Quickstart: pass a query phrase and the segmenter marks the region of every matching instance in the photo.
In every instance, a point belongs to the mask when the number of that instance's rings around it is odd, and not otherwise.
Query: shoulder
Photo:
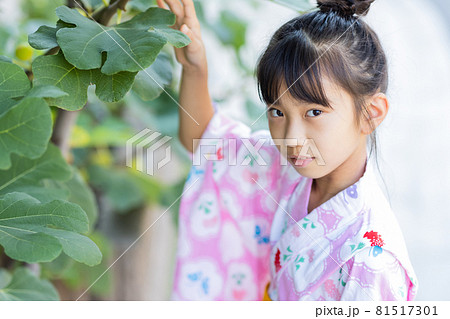
[[[376,245],[372,246],[367,246],[356,253],[354,255],[351,259],[352,269],[354,268],[354,272],[362,271],[371,273],[375,274],[380,273],[394,273],[401,265],[401,264],[397,257],[390,251],[379,246]]]
[[[342,280],[346,283],[340,300],[361,300],[376,301],[399,300],[408,300],[408,294],[411,284],[405,270],[402,266],[400,262],[392,252],[385,250],[377,255],[374,255],[373,251],[377,246],[369,246],[357,252],[346,264]]]

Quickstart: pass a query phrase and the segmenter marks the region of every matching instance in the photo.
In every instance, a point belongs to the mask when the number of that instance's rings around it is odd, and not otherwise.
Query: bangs
[[[259,98],[268,105],[277,104],[279,97],[284,93],[279,91],[283,82],[285,86],[292,97],[300,101],[310,104],[316,104],[332,108],[332,107],[324,91],[322,81],[323,77],[333,78],[328,71],[327,67],[329,59],[326,55],[320,56],[303,32],[299,31],[269,46],[259,61],[256,72]]]

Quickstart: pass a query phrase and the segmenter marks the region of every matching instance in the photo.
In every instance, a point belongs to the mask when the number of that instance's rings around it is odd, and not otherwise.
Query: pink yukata
[[[268,130],[251,131],[248,126],[226,115],[214,104],[216,112],[203,133],[201,141],[191,158],[202,158],[201,163],[193,163],[185,185],[180,205],[178,246],[172,300],[262,300],[268,283],[267,293],[271,300],[362,300],[375,301],[396,300],[407,301],[414,300],[418,289],[418,282],[409,258],[401,230],[394,215],[377,183],[370,159],[366,164],[366,170],[361,179],[307,214],[312,179],[300,175],[290,163],[284,162]],[[212,159],[204,159],[206,153],[215,153]]]

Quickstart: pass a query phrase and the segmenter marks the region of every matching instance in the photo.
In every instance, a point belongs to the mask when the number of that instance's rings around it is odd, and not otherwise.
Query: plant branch
[[[59,109],[57,115],[54,125],[51,141],[57,146],[59,147],[62,154],[64,158],[68,161],[69,157],[70,146],[69,143],[73,126],[76,122],[78,111],[68,111],[63,109]]]
[[[67,5],[69,8],[73,8],[80,7],[81,5],[81,9],[86,10],[87,12],[87,10],[81,1],[82,0],[67,0]]]
[[[116,13],[117,9],[122,9],[120,10],[126,11],[125,8],[129,0],[116,0],[116,1],[108,6],[97,12],[93,15],[94,20],[98,21],[101,24],[107,26],[109,23],[114,14]]]

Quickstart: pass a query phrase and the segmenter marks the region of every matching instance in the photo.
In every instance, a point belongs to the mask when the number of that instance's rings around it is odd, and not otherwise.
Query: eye
[[[322,113],[323,113],[323,111],[316,109],[312,109],[308,111],[307,110],[307,114],[312,111],[314,115],[310,117],[316,117]],[[319,112],[321,113],[318,113]]]
[[[272,114],[270,115],[274,117],[279,117],[283,116],[283,113],[279,110],[271,107],[270,109],[269,107],[268,113]],[[275,111],[274,113],[271,111]]]

